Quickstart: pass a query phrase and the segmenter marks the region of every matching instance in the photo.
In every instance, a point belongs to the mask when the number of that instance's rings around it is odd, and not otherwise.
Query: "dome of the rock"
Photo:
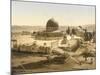
[[[58,30],[59,26],[57,22],[52,18],[51,20],[50,18],[47,22],[46,26],[46,30],[47,32],[51,32],[57,30]]]

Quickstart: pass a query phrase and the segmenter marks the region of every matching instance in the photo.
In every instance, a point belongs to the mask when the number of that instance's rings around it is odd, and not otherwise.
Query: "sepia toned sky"
[[[17,25],[21,26],[22,25],[37,26],[45,26],[47,21],[51,18],[52,18],[56,19],[54,20],[57,21],[60,26],[64,26],[64,25],[68,26],[73,25],[75,26],[80,25],[91,24],[95,24],[95,6],[83,6],[77,5],[61,4],[54,4],[44,3],[30,2],[14,1],[12,1],[12,25]]]

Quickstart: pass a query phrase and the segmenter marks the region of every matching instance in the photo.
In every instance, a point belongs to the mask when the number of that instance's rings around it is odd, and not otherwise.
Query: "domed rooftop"
[[[59,26],[57,22],[52,18],[48,20],[46,26],[46,30],[47,32],[51,32],[57,30],[58,30]]]

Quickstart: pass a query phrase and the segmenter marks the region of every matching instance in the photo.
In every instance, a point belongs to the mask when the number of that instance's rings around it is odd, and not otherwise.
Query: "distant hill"
[[[95,31],[96,29],[96,25],[92,24],[94,25],[87,25],[81,26],[84,28],[91,32],[91,31]]]
[[[18,32],[27,31],[31,32],[36,31],[42,31],[46,29],[46,27],[44,26],[12,26],[12,32]],[[85,25],[81,26],[81,27],[88,30],[89,31],[95,31],[95,25]],[[63,31],[67,31],[65,30],[69,27],[67,26],[61,26],[60,25],[59,30]],[[77,28],[79,26],[70,26],[70,28],[74,28],[73,27]]]
[[[12,26],[12,32],[18,32],[27,31],[31,32],[36,31],[41,31],[45,29],[45,27],[41,26]]]

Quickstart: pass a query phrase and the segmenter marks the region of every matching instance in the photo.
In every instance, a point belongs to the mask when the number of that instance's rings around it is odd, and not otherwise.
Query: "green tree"
[[[70,35],[70,30],[71,32],[70,27],[68,27],[68,30],[67,28],[66,33]]]
[[[76,35],[76,31],[73,27],[72,32],[73,33],[71,34]]]

